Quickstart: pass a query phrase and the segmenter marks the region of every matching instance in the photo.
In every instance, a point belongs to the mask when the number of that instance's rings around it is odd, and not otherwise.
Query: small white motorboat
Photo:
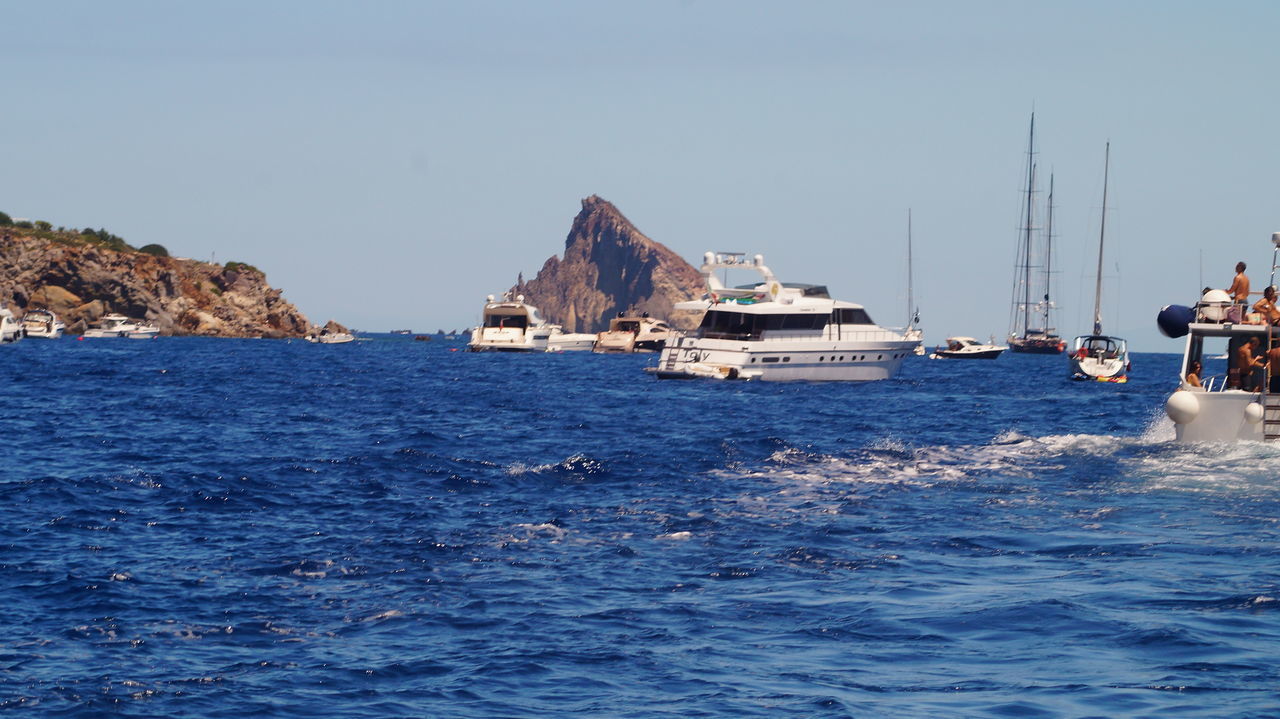
[[[105,315],[101,318],[99,326],[85,331],[82,337],[89,338],[119,338],[150,339],[159,335],[159,329],[152,324],[130,319],[122,315],[113,313]]]
[[[657,352],[662,350],[668,339],[674,335],[674,331],[666,322],[650,317],[647,312],[639,315],[627,315],[619,312],[619,316],[611,320],[608,330],[597,335],[593,349],[597,353],[616,353]]]
[[[54,339],[60,338],[65,333],[65,325],[52,311],[42,308],[27,310],[22,319],[22,326],[27,337]]]
[[[351,333],[345,332],[332,332],[327,329],[322,328],[317,332],[310,333],[305,336],[306,341],[311,343],[326,344],[337,344],[353,342],[355,338]]]
[[[975,338],[958,336],[947,338],[947,347],[936,347],[933,353],[928,356],[932,359],[996,359],[1005,351],[1005,347],[993,344],[987,344],[979,343]]]

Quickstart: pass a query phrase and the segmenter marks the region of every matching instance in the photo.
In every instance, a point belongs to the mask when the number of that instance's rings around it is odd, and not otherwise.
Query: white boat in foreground
[[[65,323],[58,319],[57,315],[48,309],[37,308],[26,311],[22,319],[22,324],[25,336],[37,338],[58,339],[65,333]]]
[[[159,335],[159,329],[153,325],[143,322],[130,319],[122,314],[106,314],[101,318],[99,326],[85,331],[82,337],[89,338],[119,338],[150,339]]]
[[[592,351],[599,353],[620,353],[653,352],[661,351],[675,330],[664,321],[651,317],[646,313],[638,315],[621,314],[610,321],[609,329],[598,334]]]
[[[11,310],[4,308],[0,308],[0,343],[11,343],[21,340],[24,336],[24,329],[22,324],[16,317]]]
[[[725,379],[866,381],[890,378],[921,340],[876,325],[861,305],[831,299],[825,286],[780,283],[758,254],[748,262],[743,253],[707,253],[701,268],[708,291],[705,299],[677,304],[675,310],[706,310],[698,330],[680,334],[666,343],[656,366],[647,369],[661,379],[703,377]],[[718,270],[753,270],[761,276],[760,282],[735,288],[726,287],[714,273]]]
[[[928,356],[932,359],[997,359],[1005,350],[1005,346],[981,343],[971,337],[956,336],[947,338],[947,347],[936,347],[934,351]]]
[[[1173,305],[1162,308],[1157,319],[1161,332],[1172,338],[1186,336],[1177,388],[1165,402],[1166,413],[1174,423],[1178,442],[1272,441],[1280,438],[1280,374],[1271,374],[1265,365],[1266,352],[1280,345],[1280,330],[1261,323],[1232,321],[1233,304],[1229,295],[1221,290],[1210,290],[1192,307]],[[1272,235],[1273,246],[1280,249],[1280,231]],[[1217,359],[1225,345],[1226,360]],[[1202,368],[1199,374],[1192,373],[1195,368]],[[1277,259],[1273,253],[1273,267]],[[1257,366],[1260,358],[1264,366]]]

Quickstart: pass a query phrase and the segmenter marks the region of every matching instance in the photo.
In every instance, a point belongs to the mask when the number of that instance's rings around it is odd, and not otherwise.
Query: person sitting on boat
[[[1273,326],[1280,325],[1280,310],[1276,305],[1276,289],[1272,285],[1264,289],[1262,298],[1253,305],[1253,311],[1261,315],[1263,323],[1268,324]]]
[[[1250,337],[1246,343],[1240,345],[1236,350],[1234,366],[1229,370],[1228,379],[1228,389],[1242,389],[1246,391],[1253,391],[1255,385],[1254,376],[1256,370],[1265,366],[1255,353],[1261,341],[1256,335]]]
[[[1200,377],[1202,370],[1200,361],[1194,360],[1189,365],[1188,371],[1185,378],[1186,386],[1194,388],[1202,388],[1203,386]]]

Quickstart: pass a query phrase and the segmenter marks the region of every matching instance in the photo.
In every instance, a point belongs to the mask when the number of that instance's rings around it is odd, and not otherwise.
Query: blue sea
[[[21,717],[1280,717],[1280,447],[1264,445],[1179,446],[1161,410],[1180,361],[1175,354],[1137,354],[1129,385],[1071,382],[1062,357],[1005,356],[994,362],[909,360],[895,380],[870,383],[747,383],[655,380],[641,371],[653,356],[471,354],[459,343],[373,336],[346,346],[263,340],[196,339],[26,341],[0,349],[4,394],[0,483],[0,708]]]

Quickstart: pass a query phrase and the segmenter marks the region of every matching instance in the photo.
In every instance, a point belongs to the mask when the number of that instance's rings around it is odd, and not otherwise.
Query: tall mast
[[[912,245],[911,207],[908,210],[908,222],[907,245],[908,254],[907,258],[908,262],[907,295],[907,316],[908,320],[907,327],[909,328],[913,327],[915,321],[913,311],[913,278]]]
[[[1101,301],[1103,262],[1103,252],[1105,232],[1105,223],[1109,168],[1109,140],[1106,144],[1104,164],[1104,186],[1100,230],[1096,288],[1095,295],[1095,306],[1093,335],[1101,335],[1102,331]]]
[[[1054,177],[1051,171],[1050,186],[1047,201],[1045,241],[1045,290],[1043,308],[1043,325],[1046,335],[1050,332],[1049,316],[1051,304],[1050,297],[1051,264],[1053,235],[1052,230],[1052,220],[1054,204],[1053,200],[1054,194]]]
[[[1035,164],[1034,155],[1034,111],[1031,116],[1028,151],[1024,233],[1024,287],[1022,331],[1025,336],[1029,326],[1030,300],[1030,282],[1033,203]]]

